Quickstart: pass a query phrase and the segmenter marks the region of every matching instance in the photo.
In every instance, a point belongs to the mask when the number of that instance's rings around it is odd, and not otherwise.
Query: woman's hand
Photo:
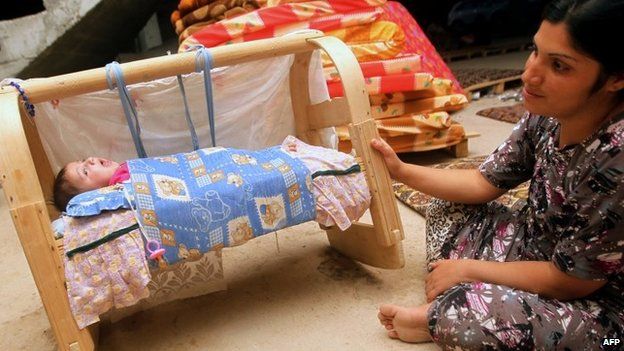
[[[403,162],[399,158],[392,148],[388,145],[386,141],[380,138],[376,138],[371,140],[371,146],[375,149],[380,152],[384,159],[389,171],[390,175],[393,179],[397,179]]]
[[[438,296],[454,286],[467,282],[472,282],[473,280],[469,278],[467,272],[473,260],[463,259],[459,260],[441,260],[429,264],[429,269],[430,273],[425,277],[425,289],[427,300],[427,302],[431,302]]]

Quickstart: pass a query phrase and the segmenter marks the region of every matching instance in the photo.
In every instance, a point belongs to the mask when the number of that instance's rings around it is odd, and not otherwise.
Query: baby
[[[56,177],[54,185],[54,204],[57,209],[62,212],[66,210],[67,205],[72,198],[77,195],[88,191],[97,189],[122,182],[130,178],[126,162],[120,164],[116,162],[102,158],[96,157],[90,157],[84,160],[71,162],[64,166]],[[297,152],[297,145],[293,142],[288,142],[285,147],[288,151]]]
[[[90,157],[80,161],[70,162],[60,171],[56,177],[54,185],[54,203],[59,211],[65,211],[68,203],[75,196],[81,193],[119,183],[130,178],[126,162],[121,164],[107,159],[95,157]]]

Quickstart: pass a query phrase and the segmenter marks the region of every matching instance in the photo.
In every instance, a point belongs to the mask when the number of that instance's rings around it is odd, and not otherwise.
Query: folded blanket
[[[417,73],[421,72],[421,56],[416,54],[412,55],[390,59],[365,62],[359,62],[360,67],[365,78],[390,75],[401,74]],[[325,77],[328,82],[340,82],[340,77],[335,67],[336,66],[328,66],[323,68]]]
[[[380,136],[386,140],[396,153],[419,151],[427,151],[446,147],[457,144],[463,140],[465,136],[464,128],[459,124],[452,121],[447,112],[437,112],[428,114],[414,114],[378,120],[375,120]],[[346,152],[351,149],[351,145],[350,138],[347,127],[338,127],[337,131],[339,138],[339,149]]]
[[[192,25],[186,28],[181,32],[180,31],[178,38],[180,43],[181,42],[183,41],[187,38],[191,36],[195,33],[201,30],[207,26],[217,22],[219,20],[213,19],[211,19],[211,20],[203,22],[199,22]]]
[[[340,14],[317,18],[307,21],[300,21],[274,27],[270,27],[254,32],[248,33],[222,44],[230,44],[277,37],[298,30],[313,29],[323,31],[327,31],[348,26],[355,26],[372,22],[379,18],[382,14],[382,10],[378,8],[372,10],[368,9],[355,11],[345,14]],[[179,41],[182,43],[193,34],[202,30],[207,26],[218,22],[212,19],[211,21],[196,24],[191,26],[179,35]],[[187,43],[195,43],[194,39],[190,38]]]
[[[412,91],[394,92],[390,92],[379,94],[369,95],[370,105],[378,105],[401,102],[426,98],[432,97],[436,96],[436,92],[432,89],[425,89],[427,90]]]
[[[376,121],[378,129],[383,136],[390,137],[409,134],[422,133],[423,131],[435,129],[440,130],[448,128],[451,126],[452,122],[450,115],[446,112],[432,112],[434,113],[420,114],[407,114],[397,117],[388,118]]]
[[[364,173],[359,172],[336,176],[335,175],[314,177],[312,182],[317,212],[315,221],[326,227],[337,226],[342,230],[346,230],[354,220],[359,219],[369,207],[371,198]],[[347,170],[357,165],[356,160],[350,155],[322,147],[309,145],[289,135],[284,141],[281,147],[287,152],[303,162],[313,174],[325,173],[332,170]]]
[[[403,49],[405,36],[401,28],[393,22],[377,20],[371,23],[347,27],[325,32],[326,35],[336,37],[346,43],[353,52],[359,62],[364,62],[382,60],[393,58]],[[323,52],[323,66],[332,65],[332,63],[328,56]]]
[[[452,94],[454,95],[439,96],[401,102],[389,103],[383,103],[379,105],[372,105],[371,110],[373,118],[378,119],[383,119],[393,117],[397,117],[405,115],[426,114],[434,112],[445,111],[449,112],[459,110],[465,107],[468,102],[467,98],[462,94]]]
[[[388,136],[384,137],[389,144],[397,153],[414,152],[418,152],[441,149],[458,144],[464,139],[465,133],[463,126],[457,123],[453,123],[450,127],[442,130],[435,130],[427,131],[415,134],[405,134],[397,136]]]
[[[176,22],[181,19],[181,14],[179,10],[175,10],[170,16],[170,20],[171,24],[175,31],[175,26]]]
[[[432,90],[433,95],[448,95],[452,88],[452,81],[445,79],[440,79],[434,78],[430,73],[420,73],[410,74],[400,74],[365,78],[366,89],[369,95],[374,95],[399,92],[408,92],[424,90]],[[328,82],[328,88],[331,98],[343,96],[343,88],[341,82]]]
[[[217,21],[227,18],[232,18],[236,16],[250,12],[260,8],[259,4],[254,0],[216,0],[212,2],[196,9],[191,12],[186,14],[176,21],[174,26],[177,34],[181,34],[185,29],[192,25],[200,22]]]
[[[206,5],[216,0],[180,0],[178,4],[178,10],[182,16],[196,9]]]
[[[274,7],[282,4],[291,3],[306,2],[310,0],[260,0],[259,3],[262,7]]]
[[[371,22],[380,16],[382,12],[380,8],[374,12],[375,7],[385,4],[385,0],[330,0],[328,1],[312,1],[297,3],[288,3],[272,7],[267,7],[233,18],[223,20],[207,26],[181,42],[179,51],[184,51],[193,46],[201,44],[207,47],[212,47],[225,44],[275,37],[299,29],[317,29],[325,31]]]

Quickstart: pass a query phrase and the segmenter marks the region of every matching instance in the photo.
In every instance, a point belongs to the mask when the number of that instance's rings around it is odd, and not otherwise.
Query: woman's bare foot
[[[413,308],[407,308],[395,305],[388,304],[380,305],[378,316],[380,322],[388,331],[389,338],[399,339],[406,342],[414,343],[431,341],[431,337],[428,330],[427,323],[427,311],[430,305],[428,304]]]

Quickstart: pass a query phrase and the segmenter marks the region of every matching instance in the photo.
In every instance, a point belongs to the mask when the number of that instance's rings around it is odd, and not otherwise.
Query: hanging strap
[[[197,73],[203,70],[206,100],[212,145],[214,148],[216,145],[216,136],[215,130],[214,109],[213,102],[212,83],[210,71],[211,71],[213,64],[213,59],[211,53],[206,48],[200,47],[197,52],[195,58],[195,68]]]
[[[114,61],[105,66],[106,77],[108,86],[110,90],[117,88],[128,126],[134,142],[138,157],[143,158],[147,157],[144,146],[140,138],[141,132],[137,113],[135,109],[126,86],[121,68],[118,62]],[[114,77],[114,82],[111,76],[111,70],[113,71]]]
[[[195,128],[190,115],[187,98],[186,95],[182,77],[181,75],[177,75],[177,79],[180,89],[184,105],[185,115],[186,120],[189,130],[194,150],[198,150],[199,146],[198,139]]]

